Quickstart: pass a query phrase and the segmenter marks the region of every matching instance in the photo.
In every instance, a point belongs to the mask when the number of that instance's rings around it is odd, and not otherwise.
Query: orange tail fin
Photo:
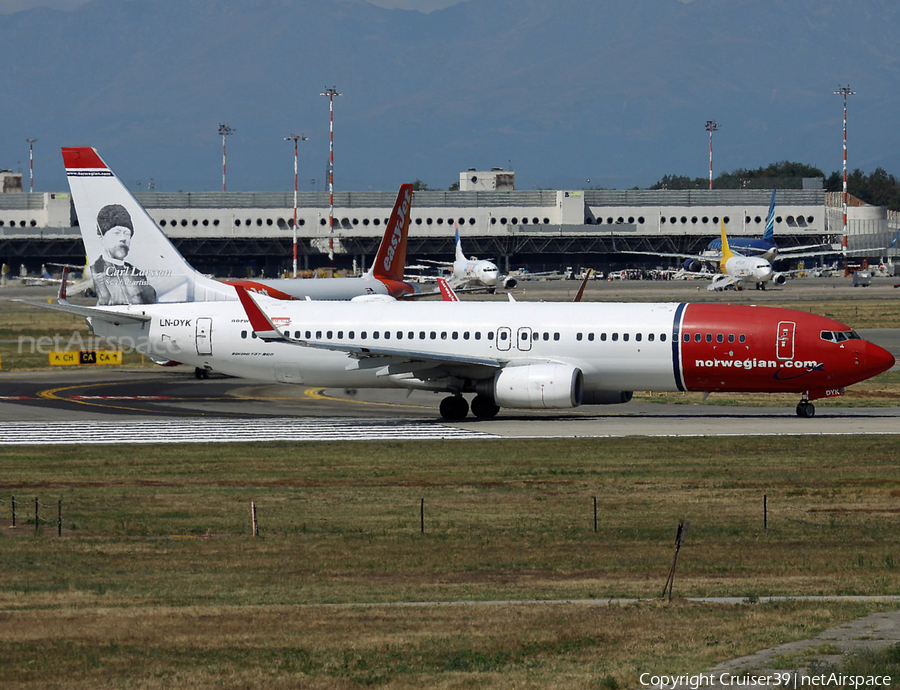
[[[406,259],[407,244],[413,189],[413,184],[405,183],[400,186],[399,192],[374,263],[371,270],[373,277],[398,281],[403,281]]]

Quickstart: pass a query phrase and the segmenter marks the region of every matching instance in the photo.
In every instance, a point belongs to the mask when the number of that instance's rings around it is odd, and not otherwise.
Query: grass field
[[[897,442],[888,438],[805,437],[761,439],[651,439],[410,443],[365,443],[2,448],[0,453],[0,675],[2,687],[386,687],[637,687],[639,673],[697,672],[723,660],[816,632],[887,605],[843,602],[718,605],[677,600],[689,596],[738,596],[752,602],[762,595],[853,594],[882,595],[900,592],[900,467]],[[651,601],[608,607],[574,602],[396,607],[397,602],[658,598],[672,561],[675,530],[681,520],[689,525],[678,562],[672,602]],[[33,499],[37,495],[53,519],[58,499],[63,502],[63,537],[49,524],[34,532]],[[250,501],[257,503],[261,537],[250,535]],[[22,502],[15,531],[9,528],[10,497]],[[763,529],[763,496],[768,504],[768,529]],[[598,526],[594,532],[593,497],[598,503]],[[424,498],[424,534],[419,520]]]

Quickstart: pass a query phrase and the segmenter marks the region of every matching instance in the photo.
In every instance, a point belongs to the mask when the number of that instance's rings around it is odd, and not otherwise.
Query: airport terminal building
[[[504,270],[525,266],[534,271],[588,266],[603,270],[632,267],[674,266],[678,261],[623,254],[627,250],[697,253],[718,233],[721,220],[730,236],[762,236],[771,194],[770,190],[514,190],[513,173],[496,170],[481,172],[472,170],[460,174],[460,191],[424,191],[414,192],[407,262],[423,259],[451,260],[454,250],[454,234],[458,228],[466,255],[493,259]],[[293,192],[138,192],[136,198],[191,263],[200,270],[220,276],[277,275],[290,269],[294,231]],[[299,264],[305,270],[329,266],[328,245],[332,238],[335,268],[369,267],[396,198],[395,192],[335,192],[333,232],[329,232],[329,194],[306,192],[297,194],[297,235]],[[0,193],[0,261],[9,265],[14,275],[23,263],[30,272],[47,262],[84,263],[84,251],[69,193],[16,193]],[[842,232],[842,195],[818,190],[779,190],[776,199],[775,233],[779,245],[788,247],[825,241],[840,247]],[[900,227],[899,214],[853,200],[848,210],[848,249],[888,246]],[[897,246],[879,255],[870,253],[871,260],[897,257]]]

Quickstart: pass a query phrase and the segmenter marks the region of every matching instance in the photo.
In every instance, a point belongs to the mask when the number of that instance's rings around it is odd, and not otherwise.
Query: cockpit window
[[[843,342],[849,340],[861,340],[859,334],[851,330],[849,331],[821,331],[820,334],[821,339],[831,342]]]

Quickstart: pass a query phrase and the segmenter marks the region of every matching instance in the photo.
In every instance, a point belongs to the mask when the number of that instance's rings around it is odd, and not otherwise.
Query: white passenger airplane
[[[467,258],[462,250],[458,227],[455,234],[455,259],[452,263],[421,259],[422,262],[445,267],[450,270],[450,283],[455,287],[477,285],[493,288],[500,286],[508,290],[514,289],[517,285],[517,279],[511,276],[501,276],[498,268],[495,263],[489,260],[481,260],[474,258]]]
[[[420,288],[403,280],[413,185],[405,183],[401,186],[373,266],[362,277],[311,279],[264,279],[217,281],[201,274],[191,267],[157,225],[92,147],[62,148],[68,179],[88,259],[100,305],[217,300],[236,300],[235,291],[227,285],[240,285],[249,290],[280,299],[346,300],[360,297],[371,299],[379,295],[397,298],[415,295]],[[140,256],[137,267],[129,263],[134,256]]]
[[[735,253],[730,249],[723,220],[721,228],[721,256],[719,262],[719,273],[714,276],[708,290],[712,291],[723,290],[730,287],[742,288],[745,283],[754,283],[756,289],[765,289],[766,283],[773,282],[781,286],[786,282],[787,274],[775,272],[770,261],[760,256],[750,257]]]

